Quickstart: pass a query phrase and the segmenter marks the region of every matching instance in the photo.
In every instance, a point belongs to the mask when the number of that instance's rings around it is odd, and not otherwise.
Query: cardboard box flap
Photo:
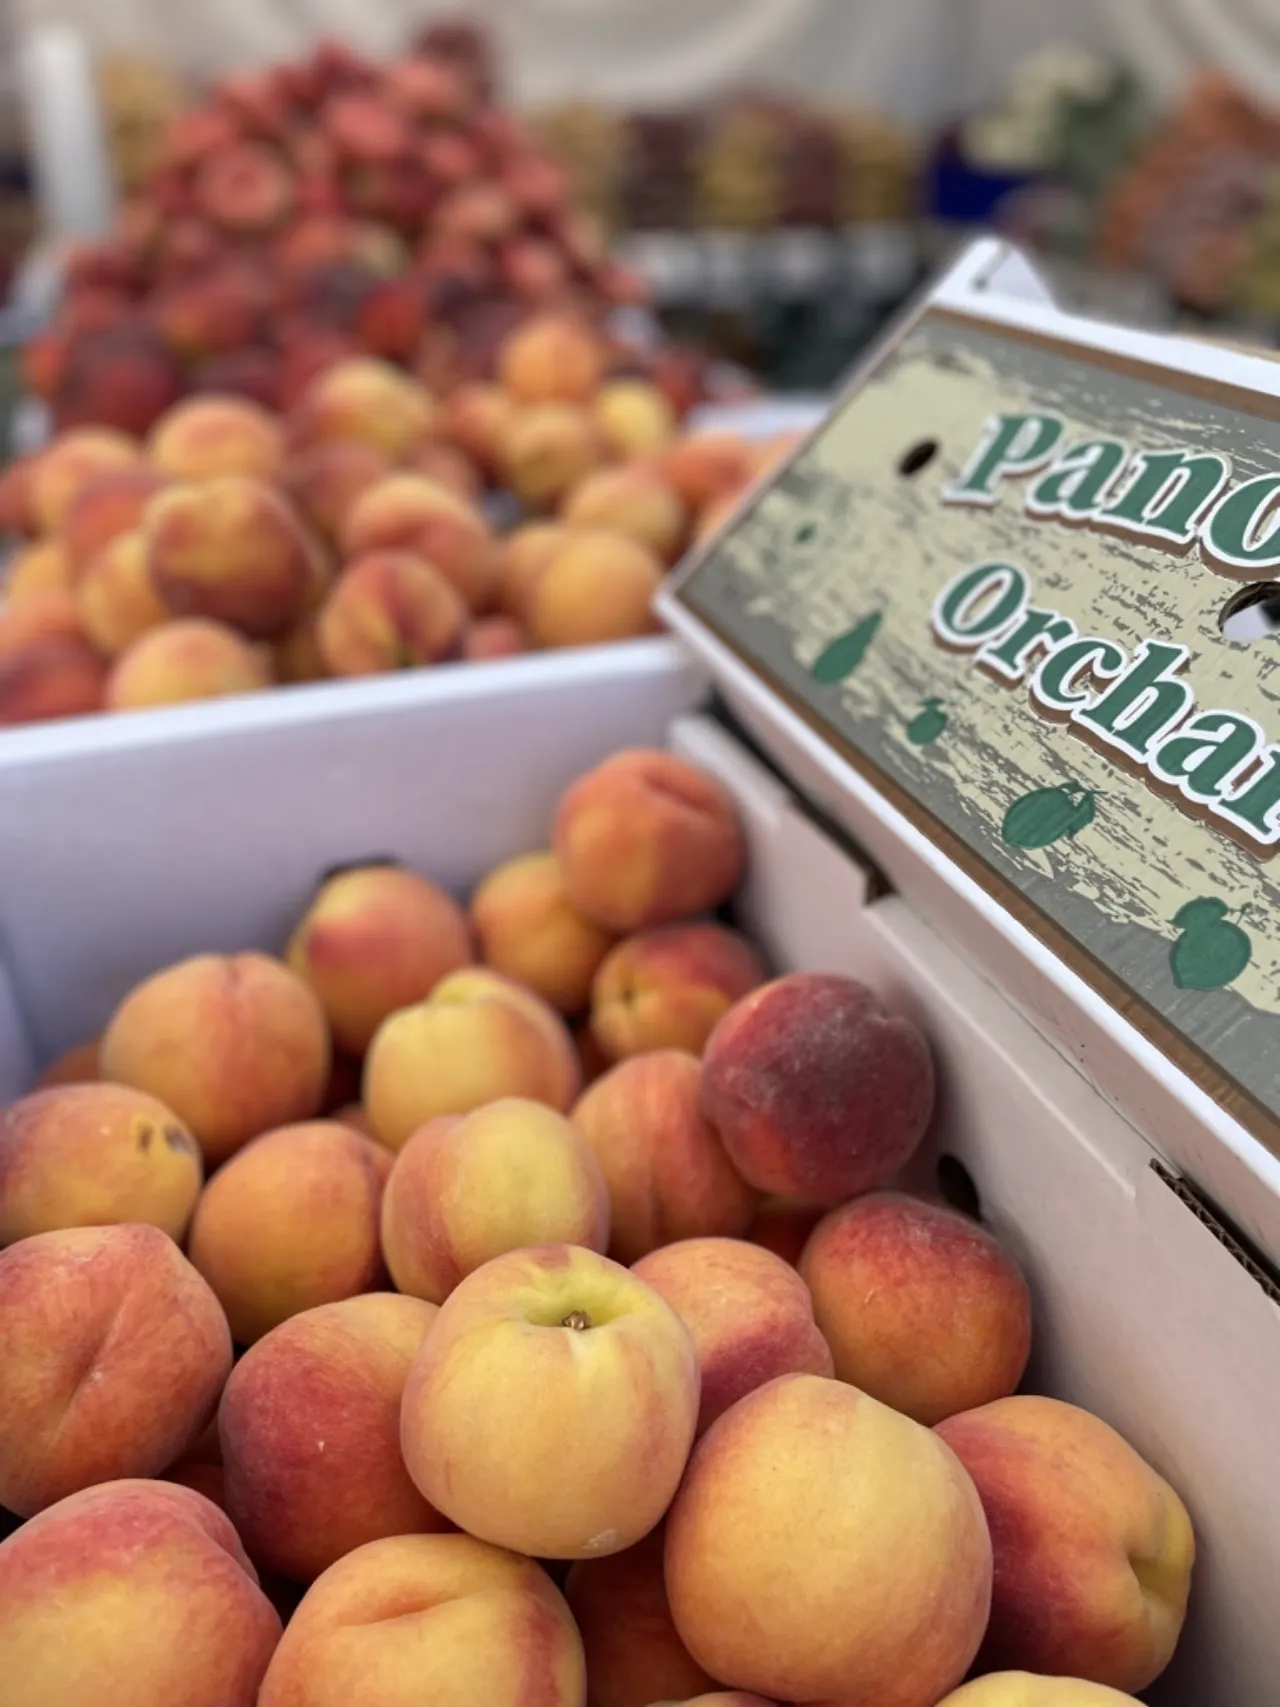
[[[1148,1137],[1226,1199],[1225,1208],[1280,1255],[1274,1208],[1280,1138],[1280,543],[1280,390],[1273,362],[1211,345],[1126,331],[1062,314],[1017,252],[989,240],[970,249],[861,368],[824,423],[711,543],[691,559],[661,601],[665,617],[709,658],[723,689],[793,776],[799,752],[837,788],[809,787],[870,849],[899,888],[919,857],[946,883],[932,890],[929,911],[950,910],[955,933]],[[1212,1143],[1227,1144],[1238,1165],[1217,1178]],[[1273,1206],[1259,1210],[1249,1179],[1265,1181]]]

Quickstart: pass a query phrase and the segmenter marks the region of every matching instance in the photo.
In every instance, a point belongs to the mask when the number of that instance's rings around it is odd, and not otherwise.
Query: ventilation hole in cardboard
[[[388,854],[373,854],[337,863],[323,870],[317,880],[317,889],[333,879],[352,871],[371,868],[402,868],[405,862],[396,856]]]
[[[976,1220],[982,1220],[981,1198],[975,1182],[966,1165],[953,1155],[943,1154],[938,1160],[936,1174],[938,1188],[943,1198],[951,1207]]]
[[[1237,591],[1228,598],[1219,615],[1219,628],[1224,637],[1234,642],[1247,644],[1262,639],[1274,638],[1280,634],[1280,582],[1268,581],[1253,584]]]
[[[940,449],[939,442],[935,439],[926,439],[918,442],[907,449],[900,458],[897,465],[897,472],[904,477],[911,477],[919,473],[933,461]]]

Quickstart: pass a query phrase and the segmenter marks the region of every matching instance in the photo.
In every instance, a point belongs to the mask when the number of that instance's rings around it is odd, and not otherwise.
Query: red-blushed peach
[[[443,402],[440,429],[445,440],[453,444],[488,475],[495,475],[499,469],[503,436],[516,410],[514,402],[499,385],[474,381],[458,385]]]
[[[389,475],[364,491],[350,509],[340,538],[348,559],[374,552],[407,552],[423,560],[446,579],[474,615],[489,609],[497,596],[500,574],[498,551],[489,526],[477,510],[449,488],[421,474],[402,472]]]
[[[956,1458],[931,1432],[844,1384],[805,1373],[780,1377],[742,1398],[701,1438],[668,1516],[664,1574],[675,1626],[695,1659],[726,1684],[795,1702],[876,1702],[878,1707],[932,1707],[964,1678],[981,1643],[991,1599],[991,1542],[975,1488]]]
[[[659,465],[665,477],[676,490],[690,510],[698,512],[727,495],[735,495],[750,485],[755,473],[752,446],[731,433],[705,432],[685,438],[672,445],[661,458]]]
[[[501,476],[523,503],[539,511],[551,508],[572,488],[606,460],[604,442],[588,411],[575,404],[549,401],[518,409],[503,430],[500,462]]]
[[[232,1525],[216,1506],[191,1489],[148,1480],[120,1479],[74,1494],[31,1520],[0,1546],[0,1661],[7,1707],[185,1707],[251,1707],[281,1632],[281,1620],[262,1590]]]
[[[105,707],[113,711],[138,710],[260,691],[272,682],[269,656],[225,624],[202,618],[169,621],[144,631],[118,656],[105,685]]]
[[[1004,1672],[979,1678],[947,1697],[937,1707],[1138,1707],[1134,1697],[1081,1679],[1036,1676],[1023,1672]]]
[[[65,636],[36,641],[0,661],[0,727],[90,714],[104,709],[107,685],[107,665],[84,637]]]
[[[138,467],[113,472],[94,478],[79,490],[66,512],[59,537],[67,556],[73,578],[78,580],[98,555],[120,535],[136,531],[152,498],[168,484],[166,478],[153,469]]]
[[[1022,1272],[997,1241],[972,1219],[949,1208],[892,1192],[873,1192],[833,1211],[820,1222],[804,1250],[799,1269],[812,1294],[815,1317],[833,1351],[836,1376],[927,1426],[1014,1393],[1025,1369],[1031,1346],[1031,1304]]]
[[[73,592],[55,589],[31,590],[22,600],[0,605],[0,663],[6,662],[27,651],[34,644],[53,640],[84,639],[78,607]]]
[[[663,1532],[660,1527],[633,1547],[603,1558],[580,1561],[570,1567],[564,1591],[582,1637],[586,1661],[589,1707],[649,1707],[657,1701],[678,1701],[714,1686],[714,1680],[689,1656],[672,1622],[663,1580]]]
[[[47,1065],[35,1081],[34,1089],[41,1090],[63,1085],[97,1082],[100,1076],[99,1071],[100,1037],[95,1037],[66,1050]]]
[[[379,1247],[379,1206],[392,1158],[381,1146],[336,1122],[314,1121],[278,1128],[247,1144],[210,1179],[198,1202],[188,1241],[191,1260],[221,1302],[237,1344],[248,1345],[299,1312],[378,1289],[386,1280]]]
[[[243,475],[267,482],[279,481],[285,462],[284,434],[277,418],[257,403],[236,396],[202,395],[180,401],[157,422],[147,441],[149,463],[170,479],[181,482],[200,482],[224,475]]]
[[[398,1151],[417,1128],[438,1115],[463,1114],[504,1096],[526,1097],[563,1112],[570,1107],[580,1088],[580,1069],[571,1038],[560,1017],[533,992],[485,967],[458,971],[441,980],[427,1000],[391,1014],[377,1030],[366,1056],[362,1098],[380,1142]]]
[[[450,660],[460,656],[467,615],[466,605],[446,578],[428,562],[406,551],[376,549],[355,558],[343,572],[316,619],[316,632],[321,658],[334,676],[349,677],[378,674]]]
[[[470,917],[483,960],[496,970],[526,985],[564,1014],[578,1013],[588,1005],[594,977],[615,941],[613,934],[581,917],[570,901],[554,855],[546,851],[517,856],[489,874],[471,899]]]
[[[203,1430],[231,1367],[231,1341],[223,1313],[209,1287],[167,1234],[149,1225],[127,1224],[68,1228],[30,1236],[0,1253],[0,1342],[4,1347],[4,1405],[0,1409],[0,1505],[25,1517],[93,1484],[120,1477],[159,1475]]]
[[[14,557],[3,579],[2,590],[6,601],[17,602],[35,593],[44,592],[71,593],[74,585],[70,560],[62,543],[56,538],[46,538],[26,545]]]
[[[558,516],[567,527],[582,529],[603,529],[632,539],[666,563],[674,561],[687,530],[688,518],[684,503],[672,486],[654,469],[641,463],[595,470],[565,495]]]
[[[607,643],[658,632],[659,625],[651,607],[663,579],[663,564],[648,548],[618,532],[573,529],[535,581],[528,599],[528,622],[532,639],[541,647],[552,648]]]
[[[60,529],[77,494],[92,480],[107,473],[139,468],[143,455],[136,440],[111,428],[85,426],[63,433],[38,457],[31,474],[32,509],[39,526],[45,533],[55,533]]]
[[[911,1019],[889,1012],[869,986],[839,975],[796,973],[775,980],[741,999],[717,1024],[703,1055],[702,1108],[743,1177],[760,1190],[830,1205],[885,1183],[905,1164],[924,1136],[933,1110],[935,1077],[929,1046]]]
[[[496,1100],[460,1118],[441,1116],[421,1127],[398,1153],[383,1197],[381,1221],[382,1253],[398,1290],[439,1305],[466,1276],[491,1259],[529,1245],[573,1244],[603,1253],[609,1241],[609,1198],[601,1169],[587,1141],[566,1118],[542,1104],[513,1096]]]
[[[32,507],[31,478],[39,452],[33,452],[12,457],[0,472],[0,532],[11,538],[32,538],[39,532],[39,526]]]
[[[532,592],[537,580],[568,536],[568,532],[560,523],[536,521],[522,524],[503,540],[500,549],[500,585],[498,599],[501,609],[517,621],[526,624]]]
[[[611,1256],[630,1265],[661,1245],[698,1236],[741,1236],[751,1221],[757,1196],[735,1171],[716,1135],[699,1112],[700,1067],[696,1057],[676,1051],[656,1051],[623,1061],[588,1087],[572,1110],[572,1118],[591,1144],[604,1173],[611,1204]]]
[[[700,1435],[740,1398],[782,1374],[832,1376],[832,1354],[815,1321],[809,1290],[796,1271],[780,1258],[752,1244],[729,1238],[706,1237],[683,1240],[653,1251],[631,1269],[670,1303],[690,1330],[698,1354],[701,1376]]]
[[[155,589],[149,573],[146,540],[137,530],[118,535],[85,567],[75,592],[83,630],[92,644],[103,654],[113,657],[126,650],[140,636],[168,621],[174,614]]]
[[[621,1266],[587,1249],[559,1244],[518,1250],[495,1258],[462,1280],[443,1305],[408,1375],[402,1408],[401,1443],[409,1473],[430,1503],[469,1534],[537,1557],[571,1559],[597,1557],[630,1547],[657,1525],[673,1496],[686,1464],[698,1413],[699,1376],[692,1339],[677,1315],[657,1293]]]
[[[257,1341],[238,1362],[224,1390],[219,1411],[227,1510],[257,1567],[306,1584],[355,1548],[386,1537],[438,1530],[445,1525],[418,1492],[405,1469],[399,1446],[399,1410],[408,1369],[436,1313],[429,1303],[388,1293],[372,1293],[307,1310],[294,1316]]]
[[[422,385],[389,363],[366,357],[357,357],[331,365],[312,381],[291,410],[289,428],[292,441],[298,446],[333,440],[362,440],[385,452],[394,462],[434,431],[439,412],[430,394]]]
[[[622,378],[609,381],[601,387],[595,403],[595,417],[611,449],[623,458],[653,455],[666,449],[676,436],[677,422],[670,402],[658,387],[645,380]]]
[[[479,618],[467,630],[463,638],[462,659],[469,662],[492,662],[517,656],[530,650],[529,636],[523,626],[508,616],[495,614]]]
[[[586,1707],[582,1645],[564,1600],[540,1565],[462,1534],[404,1535],[367,1544],[335,1564],[310,1588],[291,1619],[267,1671],[256,1707],[410,1707],[578,1707]]]
[[[823,1216],[823,1211],[819,1208],[781,1198],[766,1198],[759,1205],[745,1236],[747,1240],[779,1256],[793,1267],[798,1267],[806,1243]]]
[[[717,1022],[735,1002],[765,981],[766,973],[751,944],[739,933],[713,923],[665,926],[627,938],[611,951],[599,968],[592,987],[592,1028],[606,1055],[612,1059],[668,1048],[699,1055]]]
[[[162,490],[148,505],[143,522],[149,573],[155,590],[176,615],[204,617],[229,624],[251,638],[275,639],[290,629],[306,607],[313,581],[312,555],[317,548],[285,498],[273,488],[247,475],[227,474]]]
[[[1080,1678],[1128,1692],[1142,1691],[1161,1674],[1172,1656],[1184,1622],[1195,1551],[1192,1524],[1179,1496],[1114,1429],[1088,1412],[1054,1399],[1020,1395],[949,1418],[934,1430],[955,1452],[976,1484],[988,1519],[995,1558],[995,1580],[990,1623],[980,1657],[984,1669],[1022,1668]]]
[[[329,1070],[330,1044],[323,1012],[310,988],[282,963],[256,951],[232,956],[198,955],[162,970],[135,986],[117,1007],[102,1037],[101,1076],[151,1093],[172,1109],[195,1135],[209,1166],[223,1161],[251,1139],[275,1127],[309,1118],[319,1107]]]
[[[0,1245],[61,1228],[131,1222],[151,1224],[181,1240],[203,1181],[200,1154],[194,1138],[165,1105],[145,1093],[108,1083],[65,1085],[32,1092],[0,1112]]]
[[[520,403],[568,402],[583,403],[594,400],[604,371],[604,353],[599,336],[585,323],[560,315],[544,314],[527,321],[505,341],[498,356],[498,377],[506,391]]]
[[[283,485],[300,511],[332,546],[338,544],[351,509],[364,492],[391,473],[393,465],[386,452],[362,440],[324,440],[296,451],[285,465]]]
[[[624,933],[673,922],[716,907],[728,898],[741,878],[744,862],[743,840],[732,801],[719,782],[682,760],[659,750],[629,749],[619,752],[576,781],[563,795],[555,819],[553,843],[569,895],[581,914],[607,928]]]
[[[473,960],[466,918],[452,898],[426,878],[401,867],[374,865],[346,869],[324,880],[290,939],[286,953],[289,966],[312,987],[325,1013],[336,1044],[356,1055],[363,1055],[384,1018],[427,997],[443,977]]]

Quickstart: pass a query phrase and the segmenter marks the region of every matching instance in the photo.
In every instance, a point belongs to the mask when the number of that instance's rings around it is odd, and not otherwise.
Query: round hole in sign
[[[1244,644],[1280,636],[1280,582],[1269,581],[1252,584],[1237,591],[1229,597],[1219,614],[1218,625],[1224,637],[1236,643]]]
[[[976,1220],[982,1220],[981,1200],[975,1181],[965,1164],[952,1154],[942,1154],[938,1160],[936,1174],[938,1189],[944,1199],[951,1207]]]
[[[900,475],[907,478],[913,477],[927,467],[938,454],[940,447],[936,439],[931,438],[919,441],[907,449],[898,460],[897,470]]]

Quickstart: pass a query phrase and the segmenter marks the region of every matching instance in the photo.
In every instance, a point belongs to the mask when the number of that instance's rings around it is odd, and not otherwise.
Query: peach
[[[495,1258],[462,1280],[444,1303],[408,1375],[402,1411],[401,1440],[409,1473],[430,1503],[471,1535],[539,1557],[577,1559],[617,1552],[637,1542],[661,1520],[683,1473],[697,1419],[699,1382],[696,1358],[688,1330],[662,1298],[630,1272],[595,1252],[565,1244],[518,1250]]]
[[[715,1027],[705,1051],[701,1106],[743,1177],[760,1190],[830,1205],[883,1184],[904,1165],[922,1140],[934,1107],[934,1071],[928,1043],[910,1018],[890,1013],[866,984],[837,975],[797,973],[772,981],[739,1001]]]
[[[290,424],[294,444],[301,446],[329,440],[357,440],[371,444],[395,462],[435,429],[438,409],[427,389],[391,364],[371,357],[352,357],[330,366],[313,380],[293,407]]]
[[[66,1050],[47,1065],[36,1080],[34,1089],[41,1090],[63,1085],[91,1083],[99,1080],[99,1063],[100,1037],[95,1037]]]
[[[405,1535],[369,1543],[332,1566],[308,1591],[293,1616],[267,1670],[257,1707],[411,1707],[569,1707],[585,1707],[585,1683],[581,1643],[562,1597],[539,1565],[464,1534]]]
[[[206,1424],[231,1367],[231,1342],[225,1318],[210,1288],[164,1232],[141,1223],[59,1229],[27,1237],[0,1253],[0,1341],[5,1347],[4,1405],[0,1409],[0,1504],[25,1517],[85,1487],[118,1477],[157,1475],[195,1440]]]
[[[427,997],[445,975],[472,961],[468,924],[457,904],[428,879],[398,866],[373,865],[347,868],[324,880],[290,939],[286,953],[288,963],[316,992],[337,1045],[355,1054],[363,1054],[384,1018]]]
[[[471,625],[464,636],[462,658],[469,662],[491,662],[517,656],[529,650],[528,635],[522,626],[512,618],[502,615],[492,615],[479,619]]]
[[[32,644],[54,640],[85,639],[75,596],[70,591],[51,589],[33,589],[21,600],[0,605],[0,662],[4,662],[27,651]]]
[[[874,1192],[832,1212],[821,1221],[805,1249],[799,1269],[813,1294],[814,1316],[833,1350],[836,1376],[927,1426],[1014,1393],[1025,1369],[1032,1341],[1029,1291],[1020,1270],[996,1240],[972,1219],[951,1209],[894,1192]]]
[[[302,614],[312,587],[314,544],[285,498],[261,481],[245,475],[226,474],[170,488],[151,500],[143,520],[149,572],[154,588],[177,615],[203,617],[227,623],[252,638],[267,639],[283,636]]]
[[[169,483],[164,477],[151,469],[138,468],[112,472],[92,479],[77,492],[64,518],[60,538],[67,555],[73,579],[78,581],[101,552],[118,537],[138,529],[150,500]]]
[[[977,1486],[989,1522],[995,1558],[995,1581],[990,1623],[981,1656],[984,1669],[1024,1669],[1080,1678],[1136,1694],[1164,1671],[1174,1651],[1185,1616],[1195,1551],[1191,1522],[1178,1495],[1116,1431],[1088,1412],[1054,1399],[1027,1396],[1006,1398],[945,1420],[934,1432],[954,1450]]]
[[[685,438],[670,447],[660,461],[662,472],[690,510],[696,513],[726,496],[739,493],[752,482],[755,472],[752,446],[731,433],[706,432]]]
[[[70,593],[74,588],[70,562],[65,548],[58,540],[47,538],[27,545],[14,556],[3,581],[3,595],[9,601],[17,602],[36,592]]]
[[[350,677],[385,673],[455,659],[461,652],[467,607],[447,579],[425,559],[403,550],[371,550],[356,557],[342,573],[316,619],[316,636],[321,659],[332,675]]]
[[[437,440],[429,440],[413,450],[404,461],[408,471],[422,476],[450,490],[468,504],[477,505],[483,497],[484,485],[475,465],[456,446]]]
[[[532,992],[487,968],[454,972],[438,983],[428,999],[388,1016],[375,1034],[366,1057],[362,1098],[380,1142],[398,1151],[417,1128],[438,1115],[463,1114],[504,1096],[525,1097],[563,1112],[570,1107],[579,1088],[579,1066],[571,1038],[558,1014]]]
[[[443,436],[488,475],[498,474],[502,461],[502,447],[506,431],[516,412],[516,404],[499,385],[475,381],[459,385],[443,403],[440,426]]]
[[[529,629],[537,644],[547,647],[564,647],[617,641],[659,631],[659,625],[651,610],[653,599],[664,578],[661,561],[645,547],[619,533],[585,529],[572,535],[556,552],[533,586],[528,605]]]
[[[606,1055],[613,1060],[657,1049],[680,1049],[699,1056],[717,1022],[737,1000],[764,982],[766,974],[750,943],[736,931],[710,923],[665,926],[627,938],[611,951],[597,971],[592,990],[592,1028]]]
[[[629,1265],[666,1243],[701,1236],[740,1236],[751,1221],[756,1195],[736,1173],[715,1134],[699,1113],[700,1067],[695,1057],[676,1051],[657,1051],[626,1060],[591,1084],[572,1110],[572,1119],[586,1137],[602,1167],[611,1201],[611,1256]]]
[[[1136,1707],[1135,1698],[1104,1686],[1073,1678],[1033,1676],[1025,1672],[1005,1672],[986,1676],[970,1683],[945,1698],[937,1707],[1126,1707]]]
[[[553,843],[569,895],[583,916],[623,934],[676,921],[721,905],[738,885],[744,865],[744,846],[733,803],[719,783],[690,764],[659,750],[629,749],[617,753],[573,784],[563,796],[556,814]]]
[[[518,409],[502,433],[500,464],[502,477],[523,503],[535,509],[549,509],[604,461],[606,453],[599,431],[588,412],[578,405],[553,401]]]
[[[263,954],[198,955],[160,971],[134,987],[115,1009],[101,1041],[101,1076],[148,1092],[166,1104],[198,1139],[207,1165],[216,1165],[268,1129],[309,1118],[319,1106],[329,1070],[330,1046],[323,1011],[309,987],[283,964]]]
[[[677,422],[670,403],[662,391],[650,382],[620,377],[601,386],[595,405],[595,417],[611,449],[623,458],[653,455],[665,450],[676,437]]]
[[[107,666],[86,639],[70,636],[35,641],[17,653],[0,660],[0,725],[6,726],[84,715],[104,709],[107,689]]]
[[[337,545],[352,507],[363,493],[391,472],[393,464],[387,454],[375,445],[357,440],[324,440],[296,451],[285,465],[282,484],[300,511],[331,545]]]
[[[385,1149],[358,1133],[331,1121],[319,1120],[281,1127],[252,1141],[219,1169],[200,1196],[189,1238],[190,1259],[220,1299],[237,1344],[249,1345],[297,1313],[376,1289],[385,1281],[378,1236],[380,1202],[391,1159]]]
[[[286,162],[275,150],[257,141],[243,140],[207,156],[197,168],[193,189],[196,206],[212,223],[237,236],[264,233],[283,223],[296,206],[296,181]]]
[[[569,899],[555,856],[547,851],[517,856],[487,876],[472,898],[470,916],[483,960],[496,970],[530,987],[563,1014],[575,1014],[587,1006],[594,977],[616,939],[611,934],[581,917]]]
[[[144,632],[121,653],[107,681],[105,695],[107,708],[121,712],[259,691],[270,684],[272,670],[264,653],[224,624],[199,618],[167,622]]]
[[[441,1304],[460,1281],[490,1259],[525,1246],[564,1243],[604,1252],[609,1240],[609,1198],[601,1169],[588,1143],[567,1119],[544,1105],[513,1097],[499,1099],[462,1117],[438,1117],[417,1130],[398,1154],[384,1193],[381,1221],[382,1249],[389,1272],[400,1292]]]
[[[133,438],[112,428],[84,426],[61,434],[38,458],[31,475],[32,507],[39,526],[46,533],[54,533],[60,529],[77,494],[93,479],[104,474],[137,469],[141,463],[141,450]]]
[[[741,503],[741,493],[735,492],[714,500],[701,511],[693,532],[694,541],[699,544],[709,539],[723,527],[737,512]]]
[[[526,622],[533,589],[538,579],[568,537],[568,531],[558,523],[532,522],[523,524],[504,539],[500,548],[500,582],[498,601],[502,610],[519,622]]]
[[[767,1198],[761,1202],[745,1235],[748,1241],[772,1252],[794,1267],[798,1266],[806,1243],[823,1216],[822,1209],[781,1198]]]
[[[436,1313],[429,1303],[376,1292],[306,1310],[272,1329],[241,1358],[226,1385],[219,1410],[227,1510],[257,1566],[306,1584],[355,1548],[382,1538],[440,1529],[444,1524],[418,1492],[405,1470],[399,1447],[399,1410],[408,1369]]]
[[[604,369],[604,351],[598,335],[586,324],[561,315],[545,314],[529,320],[506,340],[498,355],[498,376],[505,390],[520,403],[531,404],[554,402],[583,403],[592,401],[599,387]]]
[[[0,534],[22,538],[31,538],[40,530],[32,506],[31,477],[39,453],[28,453],[11,459],[0,471]]]
[[[664,1574],[675,1626],[697,1662],[728,1685],[792,1701],[872,1702],[894,1707],[930,1707],[963,1679],[981,1643],[991,1599],[991,1544],[978,1495],[957,1459],[934,1434],[850,1387],[811,1374],[782,1375],[739,1401],[702,1437],[668,1517]]]
[[[77,423],[110,422],[109,432],[143,434],[183,391],[183,375],[173,355],[167,350],[157,330],[142,324],[129,324],[82,336],[68,349],[55,400],[55,420],[75,433],[98,430]],[[129,459],[118,453],[97,459],[95,472],[110,467],[129,466]],[[81,484],[78,473],[72,485]]]
[[[146,540],[139,530],[118,535],[92,560],[82,574],[76,592],[82,626],[92,645],[109,657],[125,651],[140,636],[167,621],[173,614],[155,589],[149,575]]]
[[[789,1374],[833,1375],[832,1353],[814,1320],[813,1304],[803,1279],[782,1259],[754,1245],[732,1238],[702,1237],[677,1242],[654,1251],[633,1265],[633,1272],[662,1295],[690,1329],[698,1355],[702,1382],[698,1434],[702,1433],[738,1400],[776,1377]]]
[[[364,491],[350,510],[342,534],[342,547],[349,558],[372,552],[408,552],[426,561],[451,584],[474,614],[490,608],[497,595],[500,571],[497,549],[490,528],[478,512],[447,487],[420,474],[396,472]]]
[[[230,1521],[211,1502],[189,1489],[152,1481],[122,1479],[72,1495],[27,1524],[0,1547],[0,1667],[5,1677],[5,1707],[212,1707],[251,1707],[282,1629],[279,1617],[262,1590]]]
[[[582,1637],[586,1661],[588,1697],[591,1707],[650,1707],[655,1702],[686,1700],[691,1693],[714,1687],[714,1680],[695,1663],[680,1640],[670,1615],[663,1579],[663,1533],[660,1528],[628,1550],[571,1565],[564,1590]]]
[[[284,437],[277,419],[264,408],[248,399],[231,396],[203,395],[187,399],[171,408],[157,423],[149,436],[147,450],[151,465],[173,481],[196,483],[227,475],[242,475],[266,482],[278,481],[284,467]]]
[[[65,1085],[31,1092],[0,1113],[0,1245],[60,1228],[122,1222],[149,1223],[181,1240],[200,1189],[203,1173],[196,1141],[169,1109],[145,1093],[107,1083]]]
[[[654,470],[640,463],[626,466],[601,469],[587,476],[566,495],[558,513],[566,527],[605,530],[633,539],[668,564],[676,558],[688,527],[685,506],[673,487]]]

